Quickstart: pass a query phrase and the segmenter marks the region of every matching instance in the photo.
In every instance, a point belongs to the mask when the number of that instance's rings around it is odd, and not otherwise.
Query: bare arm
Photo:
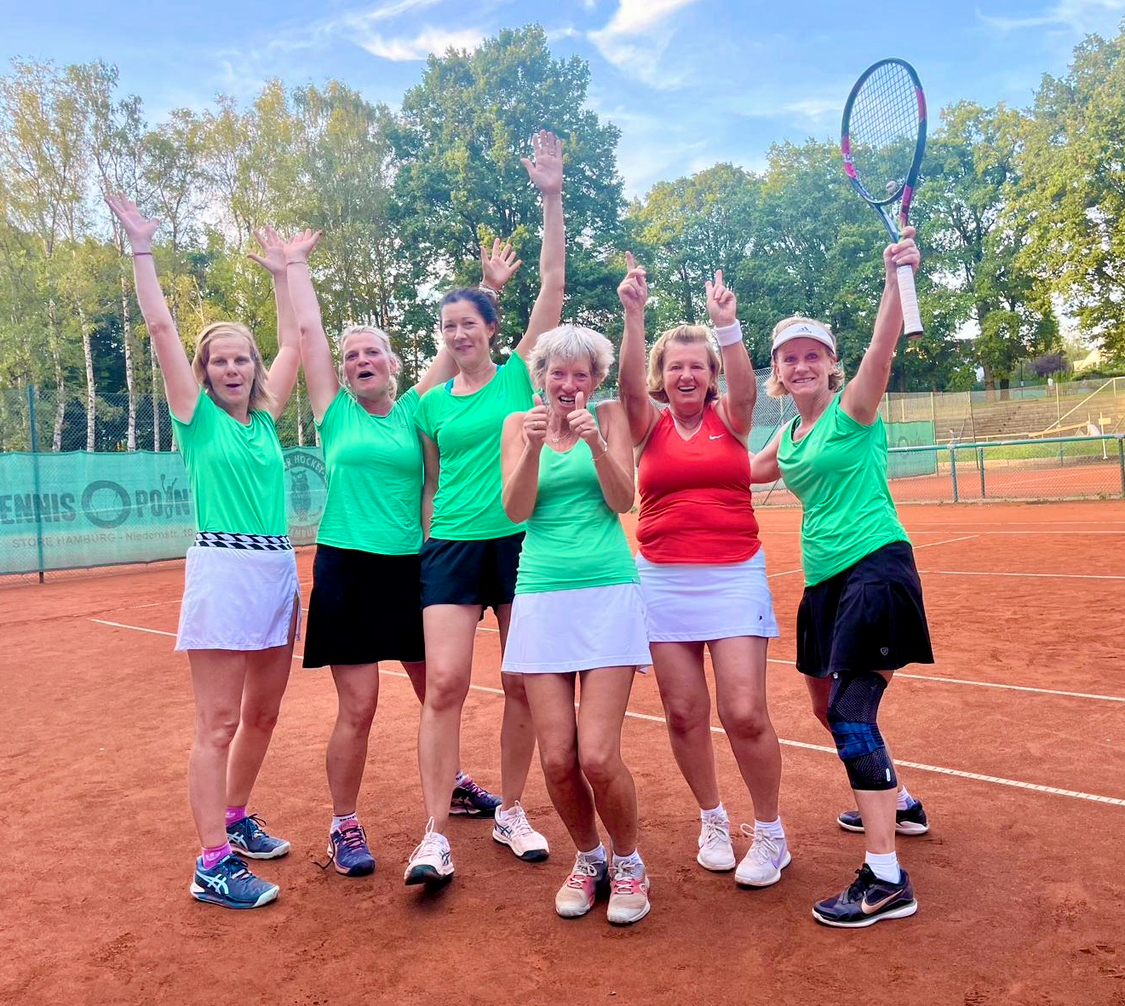
[[[646,378],[646,355],[644,314],[648,293],[645,270],[637,265],[631,252],[626,254],[628,272],[617,290],[624,310],[624,328],[619,357],[619,398],[625,410],[633,446],[644,443],[658,417],[657,411],[648,394]]]
[[[424,472],[424,477],[422,501],[422,522],[424,537],[429,538],[433,512],[433,504],[436,493],[440,475],[440,454],[436,443],[424,433],[419,432],[423,450]]]
[[[737,316],[737,300],[733,291],[724,284],[722,270],[716,270],[714,282],[707,281],[706,286],[708,312],[719,339],[727,387],[717,406],[720,417],[731,433],[745,441],[751,431],[757,392],[757,382],[743,339]]]
[[[547,406],[538,405],[525,413],[513,413],[506,418],[502,435],[502,505],[509,519],[517,524],[529,519],[535,508],[538,493],[539,463],[546,435]]]
[[[300,364],[299,331],[286,276],[286,245],[272,228],[264,227],[255,232],[255,237],[265,255],[250,254],[248,257],[268,271],[272,278],[277,316],[278,351],[267,372],[267,384],[275,402],[270,411],[275,421],[284,410],[295,385]]]
[[[133,257],[134,281],[139,305],[164,379],[165,391],[171,413],[181,422],[189,423],[193,417],[200,392],[200,386],[194,374],[160,285],[151,248],[153,235],[159,225],[159,220],[145,218],[134,203],[122,195],[106,196],[106,203],[121,223],[129,241]]]
[[[300,352],[311,405],[315,420],[320,423],[341,388],[332,350],[323,326],[321,311],[308,264],[308,254],[316,244],[314,240],[307,250],[293,249],[293,254],[287,256],[287,274],[288,286],[300,335]],[[319,231],[315,236],[317,241],[320,236]]]
[[[620,402],[606,401],[597,406],[598,421],[604,434],[605,449],[600,454],[594,453],[595,468],[606,505],[619,514],[627,512],[632,508],[635,498],[635,480],[632,441],[624,408]]]
[[[526,361],[529,357],[539,336],[560,324],[565,288],[565,229],[562,202],[562,146],[555,134],[541,130],[533,139],[534,161],[525,158],[521,159],[531,180],[539,190],[543,201],[544,227],[540,258],[540,290],[530,316],[527,330],[515,350]]]
[[[885,285],[874,327],[872,339],[863,357],[856,376],[847,383],[841,397],[841,409],[860,424],[871,425],[876,419],[880,402],[887,389],[896,346],[903,330],[903,321],[896,269],[898,265],[909,264],[916,269],[920,259],[920,254],[913,240],[914,228],[906,227],[901,242],[888,246],[884,251]]]
[[[756,484],[762,484],[775,481],[781,477],[777,457],[781,434],[779,432],[763,450],[751,456],[751,483]]]

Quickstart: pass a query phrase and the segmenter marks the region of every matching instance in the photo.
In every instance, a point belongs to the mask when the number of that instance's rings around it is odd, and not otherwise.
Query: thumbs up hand
[[[595,456],[603,452],[604,445],[593,414],[586,407],[586,395],[582,392],[578,392],[575,397],[575,408],[567,415],[567,422],[570,428],[582,439],[586,441]]]

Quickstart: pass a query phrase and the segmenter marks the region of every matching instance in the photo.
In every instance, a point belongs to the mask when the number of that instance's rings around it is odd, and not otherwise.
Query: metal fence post
[[[957,476],[955,446],[951,443],[949,448],[951,460],[951,474],[953,494],[953,502],[959,502],[959,498]]]
[[[981,498],[984,499],[986,495],[985,476],[985,466],[984,447],[978,447],[978,464],[980,476],[980,484]]]
[[[1117,433],[1118,456],[1123,498],[1125,498],[1125,435]]]

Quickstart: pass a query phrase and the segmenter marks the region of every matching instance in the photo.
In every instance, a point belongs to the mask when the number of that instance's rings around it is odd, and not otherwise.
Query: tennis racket
[[[898,58],[887,58],[879,61],[866,69],[853,86],[844,109],[841,131],[841,146],[846,174],[859,195],[875,210],[894,243],[900,240],[901,228],[905,227],[925,147],[926,135],[926,107],[924,93],[916,72],[910,64]],[[912,268],[904,264],[897,269],[905,332],[908,337],[916,339],[923,334]],[[896,215],[893,209],[896,202],[900,204]]]

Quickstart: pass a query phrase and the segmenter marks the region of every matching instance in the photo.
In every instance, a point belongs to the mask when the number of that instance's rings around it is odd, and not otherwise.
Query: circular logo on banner
[[[327,488],[325,464],[320,456],[302,449],[292,449],[285,452],[286,489],[290,539],[294,545],[312,544],[315,540],[318,526],[325,507]]]

